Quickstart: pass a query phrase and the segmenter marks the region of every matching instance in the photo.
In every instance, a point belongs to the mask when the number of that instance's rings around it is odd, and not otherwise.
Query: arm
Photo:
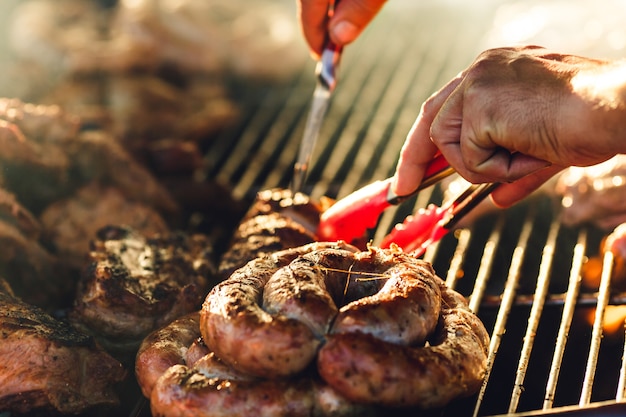
[[[626,61],[605,61],[554,53],[538,47],[493,49],[483,52],[472,65],[426,101],[405,142],[396,171],[394,188],[399,195],[409,194],[420,183],[425,167],[436,152],[440,151],[459,173],[471,182],[505,182],[492,196],[497,205],[508,206],[523,198],[557,172],[567,166],[586,166],[602,162],[617,154],[626,152]]]

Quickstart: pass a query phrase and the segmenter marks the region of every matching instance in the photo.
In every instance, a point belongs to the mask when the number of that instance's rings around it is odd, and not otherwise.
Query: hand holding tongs
[[[382,212],[389,207],[399,204],[419,191],[440,181],[455,172],[440,154],[428,166],[423,180],[418,189],[408,196],[396,196],[391,190],[391,178],[369,184],[335,203],[321,215],[318,231],[318,239],[331,241],[340,240],[351,242],[364,236],[368,229],[375,227]],[[398,224],[381,242],[380,247],[388,247],[393,243],[416,256],[421,256],[429,245],[441,239],[458,221],[496,188],[500,183],[471,184],[455,199],[441,207],[431,204],[425,209],[421,209],[414,215],[408,217],[402,224]]]
[[[291,186],[293,192],[300,192],[307,174],[312,153],[320,131],[323,120],[329,105],[331,93],[335,90],[337,80],[336,74],[343,48],[335,44],[327,37],[326,43],[319,61],[316,67],[316,73],[317,83],[313,95],[310,111],[306,122],[303,136],[298,153],[297,159],[294,165],[294,174]],[[339,0],[331,0],[329,6],[328,15],[329,19],[334,14],[334,10]]]

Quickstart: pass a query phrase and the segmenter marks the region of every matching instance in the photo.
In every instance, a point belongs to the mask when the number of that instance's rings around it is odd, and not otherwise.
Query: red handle
[[[382,181],[377,181],[362,188],[335,203],[321,215],[317,234],[318,240],[327,241],[343,240],[349,242],[364,236],[367,229],[375,227],[379,216],[390,204],[386,198],[391,184],[391,178]]]
[[[319,240],[326,241],[343,240],[350,243],[356,239],[364,237],[367,230],[375,227],[382,212],[391,205],[397,204],[410,196],[398,197],[390,191],[392,178],[372,183],[360,189],[338,201],[321,215],[317,234]],[[438,155],[428,166],[422,183],[416,192],[440,180],[451,173],[452,169],[442,155]]]

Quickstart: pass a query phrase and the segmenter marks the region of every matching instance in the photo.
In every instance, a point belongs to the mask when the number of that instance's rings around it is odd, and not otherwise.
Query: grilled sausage
[[[195,312],[175,320],[168,325],[149,334],[140,345],[135,362],[135,372],[138,383],[144,396],[149,398],[157,379],[169,368],[177,364],[185,364],[187,350],[199,336],[199,313]]]
[[[274,257],[259,258],[234,273],[229,280],[217,286],[208,297],[202,312],[201,328],[203,336],[210,348],[234,368],[262,377],[274,377],[294,374],[304,369],[315,357],[328,332],[354,332],[367,333],[392,343],[421,344],[437,325],[440,307],[440,279],[435,276],[431,266],[396,249],[383,250],[374,248],[363,252],[342,248],[324,248],[320,243],[277,253]],[[329,327],[334,320],[333,331]]]
[[[457,398],[473,394],[478,390],[485,374],[488,351],[489,337],[481,321],[468,308],[462,296],[452,290],[443,288],[442,295],[443,305],[437,329],[426,347],[387,343],[369,334],[358,332],[340,332],[330,335],[318,355],[318,369],[323,379],[348,398],[356,402],[381,404],[392,407],[416,407],[424,409],[440,407]]]
[[[321,342],[305,323],[279,314],[273,315],[264,310],[261,305],[265,285],[276,272],[301,255],[316,250],[335,247],[356,251],[356,249],[339,241],[339,243],[315,243],[279,252],[251,261],[233,273],[230,278],[216,285],[207,296],[201,311],[200,329],[203,338],[211,350],[227,363],[239,370],[256,376],[269,378],[294,374],[301,371],[314,359]]]
[[[151,397],[151,412],[156,417],[240,417],[254,416],[263,417],[368,416],[374,413],[370,407],[355,404],[347,400],[330,387],[318,379],[305,377],[293,379],[277,379],[273,380],[229,377],[225,379],[223,374],[214,373],[210,362],[199,361],[193,368],[182,365],[173,366],[158,380]]]
[[[385,250],[370,248],[370,250],[357,253],[353,255],[345,254],[348,259],[353,258],[353,263],[348,275],[353,277],[347,288],[346,294],[349,298],[336,317],[330,333],[360,332],[370,334],[379,339],[392,343],[411,345],[423,343],[427,336],[432,333],[437,324],[441,305],[441,297],[440,288],[442,281],[435,275],[431,265],[398,250]],[[324,252],[309,254],[318,258],[317,263],[324,264]]]

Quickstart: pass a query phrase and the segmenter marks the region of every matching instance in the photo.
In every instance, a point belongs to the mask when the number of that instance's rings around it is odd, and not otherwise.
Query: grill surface
[[[617,403],[624,395],[624,332],[602,335],[602,325],[607,304],[623,304],[625,295],[609,293],[610,258],[606,258],[602,285],[598,293],[586,293],[580,282],[580,270],[587,257],[597,255],[602,231],[562,227],[549,197],[540,196],[504,212],[478,220],[471,228],[458,231],[430,248],[424,257],[448,283],[469,298],[471,308],[479,314],[492,334],[488,378],[479,395],[453,404],[438,415],[615,415],[626,413],[626,406]],[[337,88],[315,152],[305,191],[314,196],[342,197],[365,184],[392,175],[401,145],[423,101],[456,73],[467,66],[481,50],[516,40],[573,52],[602,54],[606,49],[594,49],[602,39],[595,37],[595,44],[580,36],[581,28],[597,19],[592,11],[566,2],[525,2],[487,1],[482,3],[454,1],[439,2],[394,0],[386,5],[384,11],[358,42],[345,49]],[[291,80],[281,86],[247,86],[240,90],[242,103],[248,103],[243,121],[227,131],[207,149],[207,176],[231,186],[237,198],[251,200],[259,189],[288,186],[314,83],[312,62]],[[406,215],[430,202],[441,203],[442,191],[435,186],[404,205],[383,215],[377,231],[372,232],[374,243]],[[559,16],[579,19],[566,28],[556,25]],[[517,26],[517,39],[507,30]],[[538,27],[543,15],[544,30]],[[588,320],[596,310],[595,321]]]

